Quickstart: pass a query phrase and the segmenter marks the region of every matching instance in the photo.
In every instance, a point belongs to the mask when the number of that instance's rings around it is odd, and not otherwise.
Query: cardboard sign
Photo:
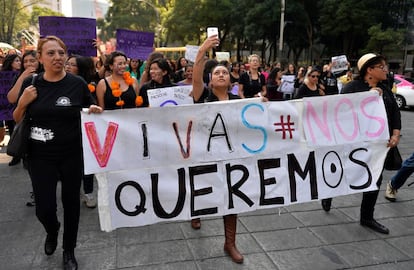
[[[47,16],[40,16],[39,19],[40,36],[54,35],[62,39],[66,45],[68,50],[68,55],[74,54],[84,56],[97,56],[97,51],[93,44],[95,38],[96,40],[96,20],[88,18],[67,17]]]
[[[136,31],[121,29],[117,29],[116,33],[116,37],[117,41],[116,49],[123,52],[130,58],[135,59],[139,59],[143,60],[147,59],[150,54],[153,50],[154,40],[154,33],[150,32],[146,32]]]

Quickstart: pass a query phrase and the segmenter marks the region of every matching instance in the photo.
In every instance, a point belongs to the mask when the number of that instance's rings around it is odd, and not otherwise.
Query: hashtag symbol
[[[287,117],[287,122],[284,121],[284,115],[280,115],[280,122],[278,123],[274,123],[275,126],[279,126],[282,128],[276,128],[275,131],[278,132],[282,132],[282,139],[286,139],[286,133],[289,132],[289,136],[291,140],[293,136],[292,133],[292,131],[296,130],[293,127],[295,122],[291,122],[291,117],[289,114]]]

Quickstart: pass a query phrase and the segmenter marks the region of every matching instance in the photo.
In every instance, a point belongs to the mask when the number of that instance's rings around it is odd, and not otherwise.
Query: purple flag
[[[18,72],[14,71],[0,71],[0,120],[11,120],[13,119],[12,112],[13,114],[14,105],[9,103],[7,99],[7,94],[10,89],[13,85],[14,80]]]
[[[46,16],[40,16],[39,19],[40,36],[54,35],[62,39],[68,48],[68,55],[75,54],[85,56],[97,56],[97,51],[93,44],[93,40],[96,39],[96,19],[84,18],[68,17]]]
[[[116,49],[125,53],[129,58],[145,60],[153,50],[154,40],[154,33],[150,32],[144,32],[136,31],[121,29],[117,29],[116,36],[117,42]]]

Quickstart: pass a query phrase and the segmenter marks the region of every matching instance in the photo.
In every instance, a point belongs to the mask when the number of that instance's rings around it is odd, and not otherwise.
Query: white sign
[[[216,56],[216,60],[219,62],[222,61],[229,61],[230,59],[230,53],[228,52],[215,52]]]
[[[184,46],[186,47],[185,58],[190,61],[194,63],[199,49],[199,46],[189,45]]]
[[[186,86],[165,87],[167,88],[152,89],[147,91],[149,103],[150,107],[155,107],[174,106],[186,104],[194,104],[194,101],[190,94],[192,90],[192,85],[184,85]]]
[[[348,61],[346,55],[341,55],[339,56],[335,56],[331,58],[332,67],[331,68],[331,72],[334,73],[338,73],[342,71],[344,71],[348,69]]]
[[[282,75],[281,82],[281,92],[285,93],[290,94],[294,92],[294,87],[295,75]]]
[[[102,230],[108,231],[121,227],[140,226],[164,221],[187,220],[196,217],[219,216],[277,207],[377,189],[376,182],[381,173],[387,150],[388,131],[386,114],[382,99],[374,92],[307,98],[300,100],[273,102],[262,102],[258,99],[253,99],[167,107],[158,107],[105,111],[101,114],[82,113],[82,129],[85,169],[86,174],[95,173],[98,179],[99,191],[99,212]]]

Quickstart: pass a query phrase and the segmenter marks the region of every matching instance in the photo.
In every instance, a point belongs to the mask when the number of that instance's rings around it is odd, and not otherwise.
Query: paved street
[[[388,235],[381,235],[359,225],[359,208],[362,194],[344,196],[333,199],[333,209],[328,213],[322,210],[319,202],[308,203],[239,215],[237,246],[245,257],[245,262],[241,265],[235,264],[223,251],[224,235],[222,218],[202,219],[202,229],[197,231],[192,229],[189,222],[166,223],[134,228],[124,228],[108,233],[100,231],[98,210],[81,207],[81,217],[76,254],[80,269],[115,269],[166,270],[250,269],[254,270],[267,269],[293,270],[308,269],[316,270],[325,269],[383,269],[414,270],[414,186],[400,188],[397,202],[391,203],[384,199],[384,189],[393,172],[385,171],[383,182],[375,213],[376,219],[388,227],[392,233]],[[0,151],[0,270],[49,269],[62,269],[62,232],[59,236],[59,246],[54,255],[47,257],[44,253],[43,248],[45,233],[35,216],[33,207],[26,206],[31,188],[30,181],[26,172],[21,164],[10,168],[7,163],[11,159],[6,155],[4,146]],[[414,111],[402,111],[403,127],[400,149],[404,159],[414,151]],[[62,215],[62,209],[59,205],[60,220]],[[414,182],[413,175],[408,182]]]

